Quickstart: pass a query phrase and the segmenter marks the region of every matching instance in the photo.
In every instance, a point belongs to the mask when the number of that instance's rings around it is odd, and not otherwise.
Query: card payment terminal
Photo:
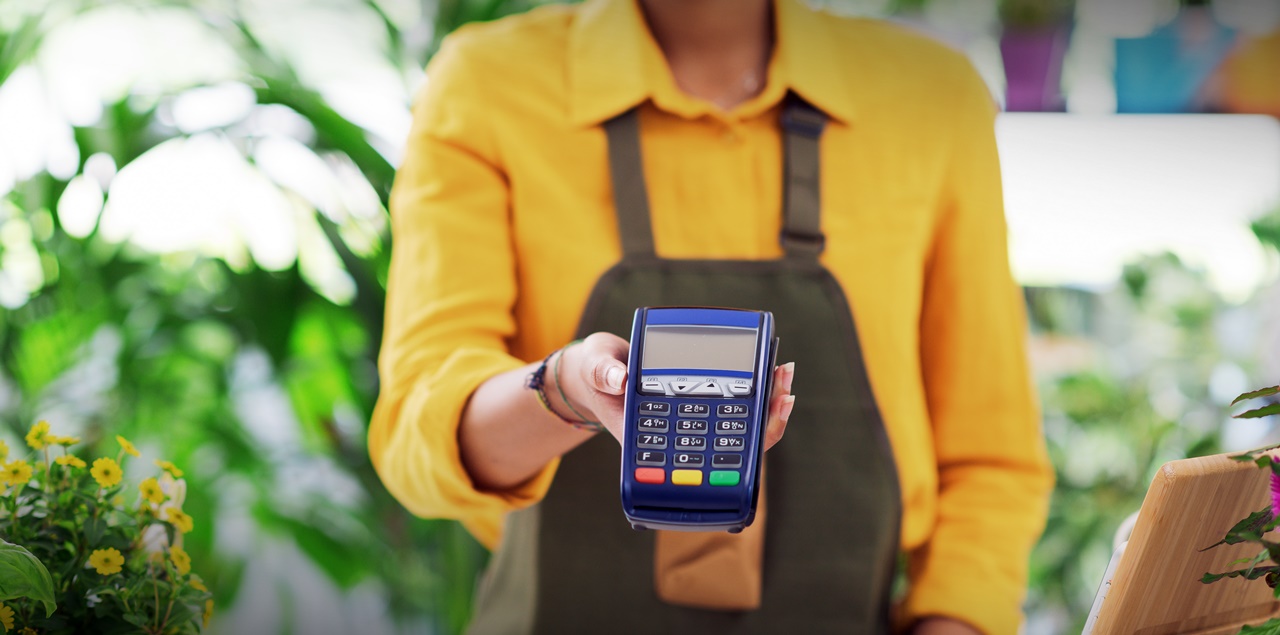
[[[635,529],[738,532],[752,523],[755,514],[764,428],[766,423],[777,348],[771,313],[736,309],[679,307],[638,309],[633,320],[625,410],[621,487],[624,512]]]

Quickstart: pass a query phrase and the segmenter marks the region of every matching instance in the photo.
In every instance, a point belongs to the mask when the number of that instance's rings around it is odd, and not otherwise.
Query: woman
[[[909,589],[897,607],[894,623],[917,633],[1016,633],[1030,549],[1042,527],[1051,482],[1025,363],[1023,307],[1008,270],[991,97],[962,55],[891,25],[818,14],[791,0],[593,0],[458,30],[432,62],[392,201],[395,241],[381,371],[385,383],[369,436],[372,457],[389,490],[418,515],[458,519],[496,554],[480,591],[473,632],[886,632],[895,556],[907,552]],[[627,325],[633,307],[656,304],[702,304],[773,310],[784,345],[770,412],[767,445],[791,430],[766,456],[768,518],[737,537],[633,532],[619,511],[617,483]]]

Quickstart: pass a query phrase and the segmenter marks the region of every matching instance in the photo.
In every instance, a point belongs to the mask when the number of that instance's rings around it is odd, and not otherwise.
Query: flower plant
[[[180,469],[166,461],[156,461],[158,475],[145,478],[136,487],[124,480],[124,462],[141,455],[125,437],[115,436],[120,449],[115,457],[99,457],[90,462],[70,452],[81,439],[52,434],[48,422],[37,422],[24,438],[30,451],[11,458],[9,446],[0,442],[0,632],[30,634],[194,634],[206,627],[213,610],[212,596],[199,576],[192,573],[190,558],[183,548],[183,535],[193,529],[195,521],[181,510],[187,489]]]
[[[1231,457],[1238,461],[1255,463],[1259,468],[1270,471],[1270,504],[1240,521],[1228,531],[1222,540],[1204,549],[1205,551],[1226,544],[1254,543],[1262,547],[1257,555],[1230,563],[1238,568],[1219,573],[1206,573],[1200,582],[1208,584],[1229,578],[1260,579],[1272,589],[1274,597],[1280,598],[1280,543],[1264,537],[1280,525],[1280,461],[1269,452],[1280,446],[1271,446]],[[1242,635],[1280,635],[1280,618],[1275,618],[1256,626],[1246,625],[1238,632]],[[1257,418],[1280,414],[1280,403],[1273,400],[1269,403],[1234,416],[1238,418]],[[1246,401],[1273,397],[1280,394],[1280,386],[1274,386],[1239,395],[1231,405]]]

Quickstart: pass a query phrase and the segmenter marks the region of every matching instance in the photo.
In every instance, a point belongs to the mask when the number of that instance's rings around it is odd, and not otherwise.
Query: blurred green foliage
[[[1223,426],[1229,415],[1230,389],[1241,389],[1223,378],[1245,377],[1254,365],[1251,333],[1239,326],[1240,318],[1257,307],[1232,305],[1219,296],[1202,273],[1169,254],[1143,258],[1125,267],[1119,287],[1101,293],[1057,288],[1027,290],[1043,405],[1045,433],[1057,480],[1046,531],[1033,556],[1029,613],[1038,617],[1045,632],[1079,632],[1112,552],[1114,534],[1126,517],[1138,510],[1156,470],[1166,461],[1221,452]],[[1222,334],[1229,332],[1247,345],[1232,345]],[[1218,395],[1210,390],[1215,382],[1225,385]]]
[[[475,574],[487,556],[457,523],[414,519],[381,486],[367,456],[364,431],[377,393],[375,361],[380,335],[389,237],[378,236],[373,251],[350,246],[343,227],[319,212],[313,215],[357,290],[350,305],[337,304],[315,289],[297,263],[278,272],[194,254],[159,255],[105,239],[97,229],[81,239],[66,232],[55,209],[69,181],[43,172],[23,181],[0,202],[0,259],[18,243],[36,253],[44,282],[23,305],[0,310],[0,398],[0,423],[17,438],[37,416],[70,411],[81,422],[87,444],[106,444],[118,432],[140,441],[161,440],[170,458],[186,468],[189,487],[187,511],[204,521],[188,538],[188,548],[223,607],[234,602],[247,563],[213,544],[228,505],[247,508],[257,532],[290,541],[338,586],[346,590],[372,578],[378,580],[394,616],[421,621],[425,617],[437,632],[458,632],[468,619]],[[234,50],[259,104],[279,104],[297,113],[314,127],[313,151],[349,157],[385,204],[395,170],[361,127],[341,116],[277,51],[265,46],[235,5],[157,0],[131,3],[141,11],[161,7],[192,12]],[[149,94],[142,100],[131,94],[105,106],[100,121],[74,130],[82,172],[86,158],[104,152],[121,168],[166,140],[185,136],[158,113],[175,94]],[[442,35],[463,22],[488,19],[528,8],[529,2],[445,0],[436,7],[435,38],[413,51],[379,4],[351,1],[351,11],[370,11],[384,19],[387,55],[401,68],[421,67]],[[267,371],[251,381],[282,389],[298,426],[296,447],[266,447],[250,428],[243,406],[244,388],[235,385],[247,353],[265,358]],[[64,21],[107,7],[108,2],[56,2],[13,20],[0,33],[0,82],[33,59],[44,35]],[[358,494],[347,501],[315,488],[289,488],[290,471],[313,465],[356,487]]]

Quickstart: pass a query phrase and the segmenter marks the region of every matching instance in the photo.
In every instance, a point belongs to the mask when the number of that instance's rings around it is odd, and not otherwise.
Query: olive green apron
[[[655,595],[654,532],[633,531],[622,513],[619,494],[620,446],[609,434],[600,434],[564,456],[548,494],[540,504],[508,515],[503,541],[480,585],[471,633],[497,635],[602,633],[888,633],[891,589],[898,548],[901,505],[896,469],[882,419],[870,388],[851,311],[839,284],[817,259],[825,244],[820,228],[819,141],[827,118],[817,110],[791,97],[782,112],[785,166],[782,244],[785,257],[771,261],[669,260],[655,256],[640,153],[638,115],[633,110],[605,124],[623,256],[596,284],[578,328],[578,337],[602,330],[628,338],[635,307],[671,305],[735,307],[773,312],[782,345],[780,359],[797,363],[793,390],[797,398],[784,439],[766,453],[765,497],[769,507],[764,546],[762,597],[759,610],[730,612],[696,609],[664,603]]]

